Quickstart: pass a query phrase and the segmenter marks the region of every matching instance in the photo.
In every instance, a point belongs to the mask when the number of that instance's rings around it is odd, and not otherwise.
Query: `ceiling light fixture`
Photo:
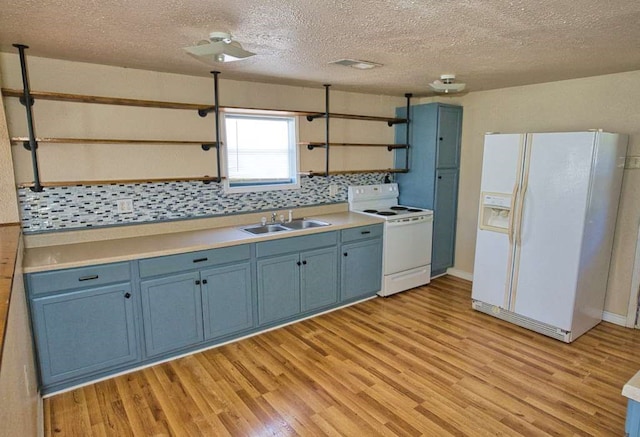
[[[194,46],[186,47],[183,49],[190,55],[205,62],[230,62],[245,59],[256,54],[243,49],[239,42],[233,41],[232,37],[229,33],[223,32],[212,32],[209,36],[209,40],[204,40]]]
[[[447,94],[452,93],[456,93],[460,92],[465,89],[466,85],[465,83],[455,83],[455,74],[443,74],[440,76],[440,80],[436,80],[428,85],[437,93],[443,93]]]
[[[349,59],[343,59],[335,61],[329,62],[329,64],[333,64],[351,67],[357,69],[362,70],[366,70],[374,68],[383,66],[383,64],[376,63],[368,61]]]

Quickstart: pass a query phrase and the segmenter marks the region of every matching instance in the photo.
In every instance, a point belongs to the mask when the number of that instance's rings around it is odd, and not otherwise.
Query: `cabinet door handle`
[[[443,137],[439,137],[439,141],[443,141]]]
[[[438,176],[438,179],[442,179],[442,176]]]
[[[300,260],[299,262],[298,260],[297,265],[300,266],[301,264]]]
[[[206,285],[208,282],[206,279],[203,279],[202,282],[202,284]]]
[[[208,258],[204,257],[206,258],[201,258],[195,259],[194,258],[193,263],[196,263],[208,261]]]
[[[128,292],[124,294],[124,296],[127,300],[128,299],[131,297],[131,293]]]
[[[372,232],[370,231],[361,231],[362,236],[363,235],[369,234]]]
[[[343,256],[347,257],[349,255],[347,254],[349,253],[345,252],[344,251]]]
[[[201,281],[200,280],[196,280],[195,283],[196,285],[200,285],[201,283]]]
[[[88,276],[81,277],[77,280],[81,281],[85,281],[94,280],[99,278],[99,275],[92,275]]]
[[[303,263],[301,264],[306,265],[307,263],[307,261],[305,260],[301,262]]]

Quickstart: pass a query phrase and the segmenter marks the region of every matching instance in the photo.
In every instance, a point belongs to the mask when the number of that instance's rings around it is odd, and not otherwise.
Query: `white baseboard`
[[[626,316],[621,315],[605,311],[603,311],[602,320],[608,322],[625,327],[626,327]]]
[[[473,281],[473,274],[471,273],[460,270],[453,268],[448,268],[446,273],[452,276],[453,276],[470,281]]]

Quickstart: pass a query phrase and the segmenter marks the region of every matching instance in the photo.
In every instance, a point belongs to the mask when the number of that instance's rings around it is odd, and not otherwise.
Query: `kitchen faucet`
[[[285,220],[285,216],[284,214],[280,214],[279,219],[280,223],[290,223],[293,219],[293,211],[289,209],[288,214],[288,219]],[[277,212],[272,212],[271,217],[271,223],[274,224],[278,223],[278,216]],[[263,227],[266,223],[266,218],[263,217],[264,220]]]

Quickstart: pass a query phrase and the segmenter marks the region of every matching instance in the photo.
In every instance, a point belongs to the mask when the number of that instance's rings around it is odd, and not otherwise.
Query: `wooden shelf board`
[[[97,96],[51,92],[31,91],[30,93],[33,99],[99,104],[112,105],[156,108],[190,110],[198,111],[203,110],[213,112],[213,106],[209,104],[199,104],[146,100]],[[320,114],[316,111],[276,110],[230,106],[219,106],[221,111],[250,114],[259,113],[267,111],[273,113],[281,115],[296,115],[303,116]],[[2,94],[7,97],[14,97],[18,98],[23,97],[23,90],[1,88]]]
[[[101,185],[122,184],[145,183],[178,182],[176,181],[217,181],[216,177],[205,176],[201,177],[159,178],[133,179],[113,180],[96,180],[72,181],[40,182],[43,187],[74,186]],[[21,183],[16,186],[19,188],[26,188],[33,187],[35,183]],[[224,177],[220,179],[225,179]]]
[[[407,144],[389,144],[367,143],[334,143],[330,142],[328,146],[335,147],[333,146],[344,147],[383,147],[387,148],[391,147],[392,149],[407,148]],[[326,143],[322,142],[301,142],[297,144],[304,146],[324,147]]]
[[[213,105],[147,100],[110,97],[40,91],[31,91],[30,93],[32,98],[45,100],[113,105],[156,108],[191,110],[197,111],[202,110],[213,111]],[[248,108],[232,106],[219,106],[221,111],[250,114],[254,113],[269,112],[284,115],[307,116],[324,116],[324,111],[276,110],[260,108]],[[379,121],[395,123],[405,123],[406,119],[387,117],[371,116],[335,113],[330,113],[330,118],[335,118],[359,120]],[[2,88],[1,91],[4,97],[14,97],[18,98],[23,97],[23,91],[15,89]]]
[[[408,171],[405,169],[369,169],[365,170],[352,170],[334,171],[330,171],[328,175],[356,174],[371,173],[405,173]],[[311,176],[320,176],[325,174],[324,172],[308,171],[306,172],[301,172],[300,174]]]
[[[215,144],[215,141],[202,141],[180,140],[153,140],[131,139],[107,139],[85,138],[36,138],[36,142],[41,143],[72,144],[137,144],[141,145],[145,144],[154,145],[192,145]],[[10,142],[17,144],[30,141],[28,137],[12,137]]]
[[[269,112],[270,114],[288,116],[305,116],[316,115],[320,112],[305,111],[293,110],[278,110],[258,108],[250,108],[231,106],[221,106],[220,109],[223,112],[230,112],[242,114],[260,114],[265,112]]]
[[[406,119],[390,117],[370,116],[349,114],[333,113],[329,113],[330,118],[348,119],[355,120],[372,121],[376,121],[399,124],[402,123],[406,123]]]
[[[208,108],[212,105],[159,101],[121,98],[85,95],[39,91],[31,91],[30,93],[33,99],[37,99],[57,101],[90,103],[112,105],[176,109],[199,110]],[[9,97],[23,97],[23,91],[19,90],[2,88],[2,95]]]

